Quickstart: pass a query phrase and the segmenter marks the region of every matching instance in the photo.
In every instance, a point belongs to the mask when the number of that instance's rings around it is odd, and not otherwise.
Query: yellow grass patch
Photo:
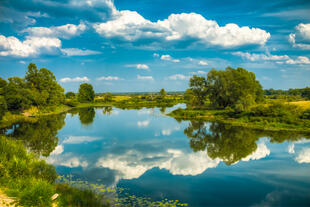
[[[37,107],[33,106],[32,107],[28,109],[23,112],[23,115],[28,117],[31,116],[35,116],[38,112],[39,111]]]
[[[288,102],[291,104],[296,105],[304,109],[310,109],[310,101],[298,101],[296,102]]]
[[[131,98],[130,96],[113,96],[113,100],[116,101],[120,101],[127,100]]]

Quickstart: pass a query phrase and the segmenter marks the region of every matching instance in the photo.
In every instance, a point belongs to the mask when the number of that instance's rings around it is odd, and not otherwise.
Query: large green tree
[[[304,88],[302,92],[302,96],[308,100],[310,100],[310,87],[305,87],[307,88]]]
[[[80,85],[78,96],[78,101],[81,102],[93,102],[95,97],[95,93],[91,84],[85,83],[84,83]]]
[[[0,77],[0,85],[1,107],[1,115],[6,108],[11,111],[22,111],[32,106],[54,106],[63,103],[65,98],[64,93],[64,89],[57,83],[56,78],[51,71],[45,68],[38,69],[34,63],[29,63],[25,78],[16,77],[12,77],[8,78],[8,82]]]
[[[263,101],[263,92],[261,84],[256,80],[255,74],[244,69],[239,67],[236,69],[229,67],[224,71],[212,69],[207,76],[206,85],[207,89],[207,93],[212,104],[218,107],[225,107],[229,106],[239,111],[246,110],[250,106],[257,102]]]
[[[2,119],[2,118],[5,114],[7,110],[7,104],[5,99],[3,95],[2,97],[0,94],[0,119]]]
[[[202,77],[194,75],[191,79],[190,77],[190,81],[189,83],[190,89],[194,97],[193,104],[193,105],[202,106],[204,103],[206,99],[207,93],[206,81],[205,77]]]
[[[109,92],[103,94],[104,100],[104,102],[112,102],[113,101],[113,97],[111,93]]]
[[[5,97],[4,97],[7,84],[6,80],[5,80],[0,77],[0,118],[1,120],[7,110],[7,105]]]
[[[160,94],[161,98],[165,98],[167,94],[164,88],[163,88],[160,90]]]
[[[28,108],[32,105],[33,101],[32,91],[28,88],[26,83],[24,79],[17,77],[10,77],[12,78],[8,78],[8,83],[5,89],[5,97],[8,109],[12,111],[17,110],[23,110]]]
[[[57,83],[56,78],[52,72],[45,68],[41,68],[39,71],[34,63],[30,63],[28,67],[28,71],[26,73],[25,79],[28,86],[32,91],[33,96],[35,104],[39,106],[52,105],[58,105],[64,102],[65,97],[64,94],[64,89]]]
[[[66,98],[71,99],[75,98],[76,94],[73,92],[68,92],[65,94]]]

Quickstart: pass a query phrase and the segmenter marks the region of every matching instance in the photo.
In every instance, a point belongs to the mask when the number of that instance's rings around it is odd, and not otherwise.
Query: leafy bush
[[[24,185],[22,189],[20,189],[19,195],[20,199],[19,203],[23,206],[38,206],[43,207],[52,205],[52,201],[51,197],[55,194],[55,190],[54,186],[47,182],[47,181],[35,178],[25,180],[21,181],[20,182]]]
[[[302,119],[310,119],[310,109],[307,109],[306,112],[305,110],[301,116]]]
[[[7,110],[7,105],[6,101],[4,97],[0,95],[0,121],[5,114]]]
[[[42,160],[37,160],[33,154],[28,154],[23,144],[20,142],[3,137],[0,137],[0,182],[1,186],[7,187],[7,193],[11,196],[17,197],[20,205],[27,206],[51,206],[51,197],[55,192],[55,188],[53,184],[57,176],[56,172],[55,167],[47,164]]]
[[[274,117],[286,117],[286,118],[290,117],[292,118],[297,116],[300,112],[297,106],[290,104],[286,104],[279,102],[274,102],[269,105],[259,105],[255,107],[251,108],[250,115],[255,116]]]
[[[69,99],[77,97],[75,96],[77,95],[73,92],[68,92],[64,95],[67,96],[65,97]]]
[[[101,200],[102,199],[100,195],[93,192],[93,191],[86,189],[80,189],[69,186],[68,184],[63,183],[61,184],[57,184],[56,188],[57,192],[61,195],[60,205],[65,207],[70,206],[82,206],[103,207],[108,205],[103,204]]]
[[[71,107],[75,107],[79,104],[78,103],[75,99],[66,99],[65,104],[66,105]]]
[[[44,160],[39,161],[35,162],[34,162],[32,170],[32,175],[36,177],[36,178],[40,178],[47,181],[47,182],[52,183],[57,179],[57,175],[55,167],[51,165],[46,164]]]

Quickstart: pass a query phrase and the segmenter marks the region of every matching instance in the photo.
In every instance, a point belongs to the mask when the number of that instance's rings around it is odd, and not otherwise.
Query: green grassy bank
[[[310,114],[308,109],[304,110],[299,107],[283,104],[276,104],[272,105],[260,105],[253,108],[249,111],[240,113],[235,113],[229,109],[221,109],[217,110],[213,109],[176,109],[167,115],[179,120],[202,120],[206,121],[219,122],[239,126],[258,129],[269,130],[278,130],[276,131],[285,130],[306,132],[310,132]]]

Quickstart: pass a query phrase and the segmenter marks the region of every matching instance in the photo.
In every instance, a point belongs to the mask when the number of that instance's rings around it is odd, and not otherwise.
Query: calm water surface
[[[123,110],[107,107],[82,109],[65,114],[46,118],[35,124],[24,123],[18,124],[6,131],[7,135],[23,140],[28,149],[44,157],[48,163],[53,164],[60,175],[71,175],[91,183],[104,184],[108,186],[124,188],[128,193],[140,196],[150,197],[154,200],[160,200],[166,198],[183,202],[195,207],[210,206],[310,206],[310,140],[307,135],[284,132],[266,132],[220,124],[197,121],[185,121],[179,122],[172,118],[161,115],[164,109]]]

